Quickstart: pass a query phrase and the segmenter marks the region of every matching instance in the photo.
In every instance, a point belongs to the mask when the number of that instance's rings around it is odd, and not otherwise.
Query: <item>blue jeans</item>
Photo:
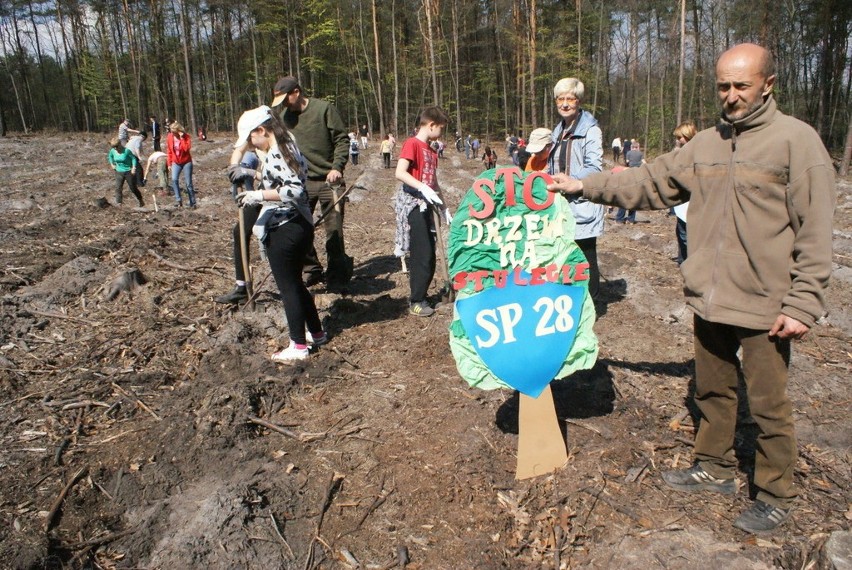
[[[171,167],[171,185],[177,205],[182,205],[181,191],[179,184],[179,178],[182,171],[184,172],[184,179],[190,207],[196,206],[196,200],[194,190],[192,183],[192,171],[193,163],[189,162],[180,166],[174,162]]]
[[[687,257],[687,223],[679,218],[678,217],[676,225],[676,234],[678,246],[678,253],[677,262],[679,266]]]
[[[628,222],[635,223],[636,210],[626,210],[622,208],[619,208],[615,218],[615,222],[622,222],[620,223]]]

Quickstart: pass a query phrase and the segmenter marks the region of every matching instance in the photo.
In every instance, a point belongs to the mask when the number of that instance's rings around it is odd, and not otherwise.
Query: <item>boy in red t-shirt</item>
[[[410,264],[409,280],[411,292],[409,314],[426,317],[433,315],[435,311],[425,299],[435,271],[436,261],[435,245],[436,235],[432,213],[432,208],[436,209],[448,224],[451,220],[451,215],[441,196],[440,189],[437,179],[438,154],[428,143],[439,138],[448,123],[448,115],[438,107],[427,107],[420,112],[419,127],[415,136],[406,140],[401,149],[395,174],[396,178],[403,183],[394,200],[394,207],[397,223],[395,245],[395,255],[403,259],[406,252],[410,252]]]

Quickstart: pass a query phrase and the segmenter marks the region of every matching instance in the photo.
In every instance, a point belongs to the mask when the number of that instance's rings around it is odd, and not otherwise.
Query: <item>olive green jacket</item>
[[[342,173],[348,161],[349,139],[343,122],[336,108],[330,103],[321,99],[310,98],[306,108],[300,114],[285,108],[280,117],[294,137],[297,147],[308,162],[308,179],[313,180],[324,180],[329,171],[333,169]]]

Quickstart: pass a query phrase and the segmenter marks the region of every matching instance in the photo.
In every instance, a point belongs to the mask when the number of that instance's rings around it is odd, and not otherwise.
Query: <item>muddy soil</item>
[[[830,568],[824,545],[832,533],[849,529],[852,335],[852,184],[839,180],[834,263],[827,321],[796,346],[790,383],[801,453],[795,474],[801,497],[792,520],[774,534],[754,538],[730,526],[749,500],[755,429],[744,411],[737,440],[741,488],[734,497],[681,495],[662,485],[659,471],[689,465],[695,417],[688,405],[693,373],[691,317],[683,302],[675,256],[674,219],[663,212],[639,213],[637,225],[609,225],[598,246],[604,279],[596,328],[602,350],[596,367],[554,384],[557,411],[567,439],[569,463],[555,475],[516,482],[518,395],[470,389],[459,377],[448,347],[449,305],[427,320],[407,315],[407,280],[393,251],[393,171],[382,169],[377,144],[362,152],[362,165],[346,168],[347,183],[359,185],[347,206],[346,239],[356,276],[345,293],[312,288],[331,341],[299,366],[277,365],[268,356],[287,342],[286,322],[267,265],[253,252],[255,283],[260,293],[254,310],[217,305],[212,298],[232,288],[231,228],[237,218],[224,172],[231,134],[215,133],[194,148],[198,209],[176,209],[150,185],[145,190],[146,208],[112,205],[112,173],[106,166],[106,136],[12,136],[0,139],[0,267],[0,436],[0,568],[380,568],[437,569],[548,568]],[[458,203],[481,166],[449,149],[438,171],[452,206]],[[124,275],[133,288],[112,290]]]

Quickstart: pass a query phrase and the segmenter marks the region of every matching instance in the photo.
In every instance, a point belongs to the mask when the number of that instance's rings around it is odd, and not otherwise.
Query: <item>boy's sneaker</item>
[[[429,317],[436,313],[434,309],[430,307],[426,301],[419,302],[410,304],[409,313],[412,315],[423,317]]]
[[[779,507],[773,506],[757,499],[754,504],[740,515],[733,524],[736,527],[751,533],[770,531],[774,529],[788,519],[791,513],[792,509],[783,509]]]
[[[309,356],[309,350],[307,346],[303,348],[298,348],[292,340],[288,347],[278,352],[274,353],[271,357],[272,360],[278,362],[292,362],[307,359]]]
[[[318,334],[309,333],[307,340],[308,345],[316,347],[324,345],[329,342],[328,332],[324,331]]]
[[[700,465],[697,464],[687,469],[664,472],[662,475],[664,482],[670,487],[680,491],[690,492],[703,491],[711,491],[726,494],[734,494],[736,491],[736,483],[734,478],[726,479],[722,479],[714,477],[705,471]]]

